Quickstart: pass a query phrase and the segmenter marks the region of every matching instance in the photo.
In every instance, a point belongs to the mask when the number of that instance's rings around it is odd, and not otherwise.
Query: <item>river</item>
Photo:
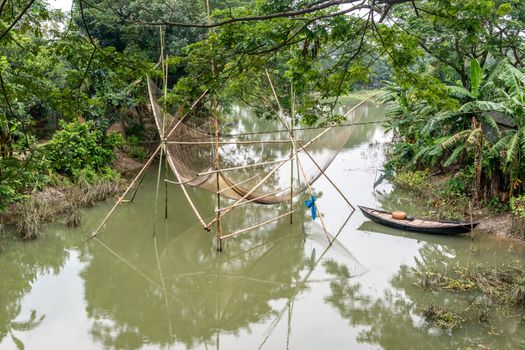
[[[82,227],[70,230],[60,223],[49,225],[37,240],[29,242],[12,242],[0,256],[0,349],[97,349],[426,349],[516,349],[525,346],[525,321],[511,312],[492,307],[483,322],[469,320],[453,331],[438,329],[421,316],[421,309],[432,304],[458,311],[470,310],[481,295],[449,291],[425,291],[415,285],[412,267],[468,268],[479,265],[494,266],[501,263],[524,264],[525,250],[523,244],[498,239],[482,232],[470,236],[448,237],[405,233],[371,223],[358,211],[352,214],[345,202],[323,176],[312,186],[327,229],[337,240],[329,247],[319,218],[313,222],[301,196],[294,202],[293,225],[286,217],[253,231],[228,240],[221,255],[215,251],[214,233],[200,228],[178,185],[169,187],[168,220],[164,219],[163,190],[159,200],[159,218],[154,236],[154,204],[157,171],[151,168],[134,201],[120,206],[101,232],[99,241],[84,242],[112,206],[109,202],[83,211]],[[386,182],[373,188],[385,158],[385,150],[390,138],[380,123],[358,125],[327,173],[352,203],[388,209],[409,208],[416,213],[425,213],[424,206]],[[231,225],[241,228],[270,218],[283,209],[278,206],[244,205],[231,215]],[[189,189],[201,213],[213,213],[215,197],[199,189]],[[384,120],[382,106],[368,103],[357,110],[363,123]],[[351,102],[340,111],[349,110]]]

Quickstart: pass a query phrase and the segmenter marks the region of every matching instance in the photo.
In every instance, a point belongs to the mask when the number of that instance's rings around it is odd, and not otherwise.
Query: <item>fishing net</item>
[[[219,192],[223,197],[265,204],[276,204],[289,201],[291,196],[295,196],[303,192],[321,176],[344,146],[353,131],[354,126],[338,127],[330,127],[319,129],[294,131],[294,136],[307,150],[310,156],[303,151],[298,143],[293,148],[289,133],[280,122],[255,120],[246,109],[237,108],[233,110],[232,122],[228,124],[228,134],[221,130],[219,137],[219,164],[216,163],[214,130],[210,121],[197,125],[191,125],[185,121],[179,123],[181,117],[165,112],[158,103],[160,89],[148,78],[147,83],[151,106],[160,135],[167,134],[178,124],[168,137],[166,146],[168,163],[182,184],[200,188],[214,193]],[[357,122],[360,114],[350,113],[347,121]]]

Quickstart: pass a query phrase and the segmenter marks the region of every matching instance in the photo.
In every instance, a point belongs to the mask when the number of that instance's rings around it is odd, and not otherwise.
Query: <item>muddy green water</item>
[[[411,267],[469,267],[481,264],[491,266],[499,263],[524,264],[523,244],[498,240],[481,232],[470,236],[448,237],[411,234],[382,227],[367,221],[358,211],[349,217],[348,207],[323,178],[313,186],[329,230],[338,240],[328,248],[319,220],[312,221],[300,197],[296,202],[293,226],[286,217],[260,229],[227,241],[225,251],[220,255],[215,252],[214,234],[201,230],[178,188],[169,187],[169,219],[164,221],[162,202],[159,207],[158,234],[153,236],[156,172],[151,170],[134,202],[120,207],[103,230],[99,241],[83,241],[96,227],[110,207],[109,203],[84,211],[83,224],[79,229],[67,229],[61,224],[49,225],[38,240],[25,243],[13,241],[0,256],[0,349],[13,349],[23,346],[27,349],[303,349],[515,349],[525,347],[525,323],[513,310],[501,311],[494,308],[486,315],[488,322],[479,322],[471,304],[476,300],[489,303],[478,295],[453,292],[426,292],[415,286]],[[387,183],[373,189],[378,170],[384,161],[384,146],[390,140],[379,123],[359,126],[327,172],[354,203],[391,209],[401,207],[424,213],[424,208]],[[431,303],[472,316],[458,330],[446,331],[435,328],[420,316],[420,309]],[[269,219],[283,207],[248,205],[234,211],[230,225],[241,227]],[[214,207],[214,196],[197,189],[191,189],[190,194],[208,219]],[[359,109],[363,122],[384,119],[382,107],[370,104]]]

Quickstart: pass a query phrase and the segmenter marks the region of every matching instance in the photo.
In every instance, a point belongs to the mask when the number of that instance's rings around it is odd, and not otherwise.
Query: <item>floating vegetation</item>
[[[525,266],[500,265],[496,267],[478,267],[471,270],[463,269],[450,270],[449,272],[425,271],[420,271],[416,270],[418,277],[416,284],[425,289],[445,289],[459,291],[479,290],[487,297],[494,301],[503,305],[525,307]]]
[[[459,327],[465,320],[458,315],[443,309],[438,306],[432,304],[424,308],[421,312],[422,316],[428,321],[433,323],[438,328],[451,330]]]
[[[518,306],[525,307],[525,267],[521,266],[519,267],[507,265],[502,266],[490,269],[486,268],[482,269],[472,275],[472,278],[477,287],[486,295],[499,302],[500,303],[511,306]]]
[[[439,289],[437,288],[461,291],[475,289],[476,285],[471,278],[467,270],[456,269],[453,276],[444,273],[433,271],[417,271],[418,277],[417,285],[425,289]]]

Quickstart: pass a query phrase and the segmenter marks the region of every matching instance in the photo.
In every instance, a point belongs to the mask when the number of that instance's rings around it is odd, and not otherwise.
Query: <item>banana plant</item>
[[[444,112],[431,119],[422,132],[429,133],[439,128],[447,127],[455,132],[441,143],[442,150],[450,150],[450,155],[443,165],[448,166],[463,158],[464,153],[471,151],[474,155],[474,166],[475,174],[474,193],[475,199],[479,199],[479,195],[481,191],[481,180],[483,169],[484,146],[487,141],[486,129],[491,130],[497,138],[501,137],[499,127],[491,114],[495,112],[506,113],[511,112],[503,103],[482,99],[490,97],[494,90],[494,81],[500,68],[496,67],[486,79],[477,59],[472,59],[470,65],[470,90],[458,86],[450,87],[451,93],[465,101],[457,111],[449,112]],[[470,121],[470,128],[465,127]]]
[[[509,174],[510,188],[509,196],[512,197],[513,193],[523,185],[523,179],[525,176],[525,74],[516,68],[509,64],[504,65],[500,78],[504,85],[503,88],[497,88],[501,100],[506,106],[514,124],[515,128],[504,131],[502,137],[494,146],[491,151],[492,155],[501,157],[505,165],[505,171]]]

